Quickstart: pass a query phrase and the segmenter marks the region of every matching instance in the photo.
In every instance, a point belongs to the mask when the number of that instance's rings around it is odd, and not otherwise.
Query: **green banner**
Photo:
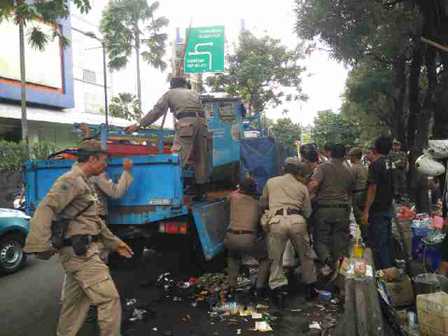
[[[184,69],[185,73],[223,72],[224,72],[224,45],[225,43],[224,26],[215,26],[211,27],[202,27],[189,29],[188,43],[186,47]]]

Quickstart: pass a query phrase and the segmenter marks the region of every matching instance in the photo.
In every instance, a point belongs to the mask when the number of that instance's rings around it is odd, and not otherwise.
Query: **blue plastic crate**
[[[412,227],[411,225],[412,234],[414,237],[417,236],[422,237],[426,237],[429,231],[429,228],[427,227]]]
[[[442,248],[441,244],[433,245],[427,245],[422,242],[424,251],[424,262],[426,269],[427,272],[435,272],[438,268],[440,266],[441,260]]]
[[[424,245],[421,239],[425,237],[413,235],[412,240],[412,258],[415,260],[422,260],[423,256]]]

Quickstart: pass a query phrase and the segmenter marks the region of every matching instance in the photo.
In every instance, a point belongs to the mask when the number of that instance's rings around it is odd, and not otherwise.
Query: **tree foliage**
[[[141,115],[139,108],[138,100],[136,96],[130,93],[119,93],[118,96],[112,98],[109,106],[109,110],[112,117],[116,117],[125,119],[131,121],[135,121]]]
[[[378,66],[378,63],[366,60],[358,63],[358,66],[352,69],[349,74],[346,83],[346,87],[343,96],[344,101],[341,108],[341,115],[346,119],[359,125],[360,137],[361,144],[372,141],[377,135],[385,133],[392,134],[395,139],[397,136],[397,122],[403,122],[394,118],[394,89],[393,85],[394,75],[391,67],[382,66]]]
[[[58,146],[53,143],[47,142],[40,142],[32,144],[28,150],[27,145],[23,142],[18,143],[14,142],[4,141],[0,141],[0,170],[4,170],[21,169],[29,154],[30,160],[44,160],[51,154],[60,149]]]
[[[246,30],[240,33],[238,45],[234,46],[235,52],[226,55],[227,65],[226,72],[207,78],[207,83],[214,91],[225,92],[231,95],[236,95],[249,103],[251,112],[255,114],[263,111],[269,105],[277,107],[286,101],[303,101],[308,98],[302,91],[302,75],[305,69],[299,62],[304,58],[301,46],[291,50],[281,44],[279,40],[266,36],[259,38]]]
[[[81,13],[86,13],[91,9],[90,0],[74,0],[70,1],[64,0],[37,0],[33,1],[17,0],[2,0],[0,3],[0,23],[5,20],[9,21],[11,20],[17,25],[22,24],[27,28],[28,41],[31,46],[39,50],[43,50],[47,43],[58,37],[62,45],[66,45],[70,42],[60,33],[58,20],[67,18],[69,13],[70,3],[72,3],[79,9]],[[53,27],[52,34],[50,35],[46,33],[35,23],[42,22],[49,24]]]
[[[270,130],[272,134],[279,143],[287,147],[295,148],[295,141],[296,141],[301,139],[301,128],[299,124],[294,124],[290,118],[280,118],[274,122],[270,123]]]
[[[421,27],[421,16],[418,10],[411,6],[405,6],[404,1],[377,0],[367,1],[352,0],[340,1],[314,0],[296,0],[295,10],[297,17],[295,29],[298,35],[304,39],[312,41],[317,38],[326,45],[331,55],[336,59],[352,65],[365,56],[370,56],[384,62],[392,62],[397,55],[405,53],[410,54],[412,50],[412,36],[417,35]]]
[[[166,42],[168,35],[160,32],[168,25],[169,20],[165,17],[156,17],[155,13],[161,4],[157,0],[150,5],[147,0],[111,0],[103,12],[101,22],[101,31],[105,40],[109,59],[109,67],[116,70],[122,69],[126,67],[132,54],[134,49],[139,53],[141,44],[146,49],[140,54],[147,63],[154,67],[163,71],[166,69],[167,65],[163,60],[166,50]]]
[[[359,130],[359,125],[355,122],[345,119],[343,115],[339,113],[335,113],[330,110],[318,111],[318,113],[314,120],[314,126],[312,126],[311,131],[313,142],[322,148],[326,142],[337,143],[341,143],[345,145],[358,145],[360,133]]]

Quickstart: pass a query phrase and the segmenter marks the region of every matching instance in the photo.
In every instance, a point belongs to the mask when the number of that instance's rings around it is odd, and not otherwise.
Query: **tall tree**
[[[329,142],[336,143],[341,143],[345,145],[359,145],[359,125],[355,122],[347,120],[339,113],[335,113],[330,110],[318,111],[318,113],[314,120],[314,125],[311,130],[313,140],[319,147],[323,147],[325,143]]]
[[[137,71],[137,85],[139,108],[141,112],[142,93],[141,88],[140,57],[150,65],[162,71],[166,70],[167,64],[163,60],[166,50],[166,42],[168,35],[160,31],[167,26],[169,21],[166,17],[156,17],[155,13],[161,4],[157,0],[150,5],[147,0],[111,0],[102,13],[101,29],[106,45],[109,58],[109,67],[115,70],[119,70],[126,67],[133,52],[135,51]],[[141,47],[146,47],[147,50],[141,51]]]
[[[382,133],[390,133],[396,138],[402,138],[404,135],[404,128],[398,126],[403,124],[404,120],[396,119],[394,113],[396,98],[394,95],[394,72],[392,66],[381,65],[369,58],[363,58],[349,73],[346,84],[341,111],[342,116],[347,120],[355,122],[359,125],[361,142],[371,141],[376,136]]]
[[[21,118],[22,138],[28,149],[28,131],[26,101],[26,75],[25,52],[25,30],[27,27],[28,43],[34,48],[43,51],[48,42],[57,38],[62,46],[67,46],[69,42],[61,32],[59,28],[58,20],[67,18],[69,13],[70,1],[64,0],[30,1],[22,0],[4,0],[0,2],[0,22],[12,20],[19,28],[19,35],[21,87],[21,96],[22,114]],[[91,9],[90,0],[73,0],[74,5],[83,13],[87,13]],[[37,22],[42,22],[53,27],[51,35],[44,32]]]
[[[114,117],[122,118],[131,121],[135,121],[139,117],[141,113],[139,107],[138,100],[136,96],[130,93],[119,93],[118,96],[112,98],[109,107],[110,115]]]
[[[224,74],[220,74],[207,78],[207,83],[215,91],[224,91],[232,95],[237,95],[249,104],[251,113],[255,114],[264,111],[265,107],[269,105],[277,107],[286,101],[304,101],[308,98],[302,91],[302,75],[305,69],[300,63],[303,58],[302,48],[299,46],[294,49],[289,49],[281,44],[279,40],[266,36],[258,38],[249,31],[245,30],[240,33],[238,45],[234,46],[235,52],[226,55],[227,67]]]
[[[290,118],[280,118],[271,124],[270,130],[277,141],[287,147],[295,148],[295,141],[300,140],[301,138],[301,128],[300,124],[294,124]]]

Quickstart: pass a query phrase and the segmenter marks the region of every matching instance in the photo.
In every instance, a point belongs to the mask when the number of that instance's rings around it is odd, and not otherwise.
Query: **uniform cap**
[[[185,87],[187,84],[187,82],[185,78],[181,77],[174,77],[170,79],[170,86],[172,89],[175,88]]]
[[[299,175],[303,177],[307,177],[311,175],[312,174],[312,170],[307,163],[301,161],[297,167],[299,170]]]
[[[284,164],[287,165],[291,165],[297,167],[299,167],[301,162],[298,158],[294,157],[288,157],[287,159],[286,157]]]
[[[402,145],[401,142],[397,141],[399,140],[394,139],[393,141],[393,145],[397,145],[401,146]]]
[[[359,147],[355,147],[349,150],[351,151],[348,152],[348,156],[358,156],[362,155],[362,149]]]
[[[91,153],[103,153],[107,154],[107,151],[103,149],[102,150],[101,142],[97,140],[92,139],[90,140],[86,140],[81,143],[78,147],[78,152]]]

